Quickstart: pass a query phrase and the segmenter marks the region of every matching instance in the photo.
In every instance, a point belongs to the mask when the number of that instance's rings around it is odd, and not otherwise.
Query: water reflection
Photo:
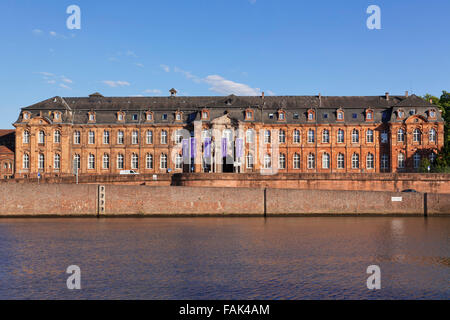
[[[340,217],[313,217],[291,218],[159,218],[135,219],[1,219],[0,225],[0,298],[69,299],[81,298],[188,299],[373,299],[381,298],[448,299],[450,219],[444,218]],[[66,289],[66,267],[73,264],[79,265],[82,273],[82,291],[70,291]],[[380,265],[382,274],[382,290],[370,291],[366,288],[366,267],[373,264]]]

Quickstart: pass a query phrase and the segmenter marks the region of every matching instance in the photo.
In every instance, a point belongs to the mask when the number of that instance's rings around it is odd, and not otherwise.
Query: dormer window
[[[25,120],[29,120],[30,118],[30,113],[28,112],[24,112],[23,115],[23,119]]]
[[[428,112],[430,118],[434,118],[432,119],[436,118],[436,113],[434,109],[429,110],[429,114]]]
[[[202,120],[208,120],[209,118],[209,111],[207,109],[203,109],[201,115]]]
[[[167,114],[165,113],[163,114],[162,115],[162,120],[167,120]]]
[[[307,117],[308,121],[314,121],[315,117],[315,115],[314,111],[310,109],[310,110],[307,111]]]
[[[120,121],[124,121],[125,117],[125,114],[122,112],[118,112],[117,115],[117,120]]]
[[[89,112],[88,114],[88,118],[89,122],[95,122],[96,119],[95,114],[94,112]]]
[[[139,120],[138,119],[138,114],[133,114],[132,116],[132,120],[135,121]]]
[[[181,121],[182,119],[182,112],[176,112],[175,116],[175,120],[177,121]]]
[[[248,108],[245,112],[245,120],[253,120],[253,110],[249,109]]]
[[[278,120],[280,121],[284,121],[286,119],[285,114],[286,113],[282,110],[279,110],[278,113]]]
[[[372,121],[373,119],[373,110],[369,109],[367,109],[366,112],[366,121]]]
[[[409,111],[410,115],[415,115],[416,114],[416,110],[414,109],[412,109]]]
[[[59,112],[55,112],[54,111],[53,116],[54,121],[60,121],[61,119],[61,113]]]
[[[337,120],[339,121],[343,121],[344,119],[344,114],[343,110],[339,109],[337,112]]]
[[[269,113],[269,119],[273,119],[274,118],[274,114],[273,113]]]
[[[299,114],[298,113],[294,113],[293,115],[293,119],[299,119]]]
[[[146,120],[149,121],[153,121],[153,113],[149,111],[147,112],[146,113]]]
[[[397,118],[400,119],[404,118],[404,111],[402,110],[398,110],[397,113]]]

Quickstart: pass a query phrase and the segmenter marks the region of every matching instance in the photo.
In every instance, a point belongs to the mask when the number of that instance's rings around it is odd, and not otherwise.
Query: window
[[[413,164],[415,169],[419,168],[420,164],[421,158],[420,154],[416,153],[415,153],[413,157]]]
[[[388,131],[384,130],[383,131],[381,134],[381,143],[388,143]]]
[[[405,166],[405,156],[401,151],[398,155],[398,168],[404,168]]]
[[[95,156],[93,154],[89,154],[88,161],[88,169],[95,169]]]
[[[296,169],[300,169],[300,155],[296,153],[295,153],[293,157],[293,168]]]
[[[38,159],[38,169],[44,169],[45,161],[44,155],[43,154],[39,154]]]
[[[74,134],[74,144],[80,144],[80,138],[81,140],[80,136],[80,132],[79,131],[75,131]]]
[[[117,134],[117,144],[124,144],[124,132],[120,130],[119,130]]]
[[[299,114],[298,113],[294,113],[293,115],[293,119],[299,119]]]
[[[209,118],[209,113],[207,111],[203,111],[202,114],[202,119],[206,120],[207,119]]]
[[[152,121],[153,119],[153,114],[149,112],[146,114],[146,120],[148,121]]]
[[[56,130],[54,133],[54,143],[60,143],[61,133],[59,130]]]
[[[153,131],[149,130],[147,130],[146,135],[146,143],[149,144],[153,144]]]
[[[181,154],[177,154],[176,156],[175,167],[177,169],[181,169],[183,164],[183,158]]]
[[[249,169],[253,169],[254,165],[254,161],[253,156],[251,153],[248,153],[246,157],[246,168]]]
[[[55,120],[59,120],[60,118],[60,113],[59,112],[55,112],[54,114],[54,118]]]
[[[397,112],[397,116],[399,119],[403,118],[404,114],[403,111],[398,110]]]
[[[433,127],[429,132],[429,142],[436,142],[436,131]]]
[[[252,120],[253,118],[253,112],[251,111],[246,111],[245,115],[246,120]]]
[[[45,142],[45,135],[44,131],[40,130],[42,131],[39,131],[38,138],[38,143],[40,144],[44,144]]]
[[[134,169],[138,169],[139,167],[139,162],[138,155],[134,153],[133,152],[131,159],[131,168]]]
[[[123,121],[124,119],[124,115],[121,113],[119,113],[118,116],[118,121]]]
[[[181,114],[180,113],[176,113],[176,119],[177,121],[181,121]]]
[[[103,162],[102,160],[103,166],[102,165],[103,169],[109,169],[109,155],[105,153],[103,156]]]
[[[310,121],[314,120],[314,113],[313,112],[309,112],[308,115],[308,120]]]
[[[324,113],[323,116],[324,119],[328,119],[328,113]]]
[[[103,133],[103,144],[109,144],[110,142],[110,135],[109,131],[105,130]]]
[[[24,119],[27,120],[30,118],[30,114],[28,113],[24,113],[23,116]]]
[[[322,157],[322,168],[325,169],[329,169],[330,167],[330,155],[328,153],[324,153]]]
[[[266,169],[270,169],[272,165],[271,162],[271,156],[269,154],[265,154],[264,159],[264,168]]]
[[[421,141],[421,132],[420,130],[416,128],[413,132],[413,142],[417,142],[420,143]]]
[[[338,129],[337,138],[337,143],[344,143],[344,130],[340,129]]]
[[[153,169],[153,155],[149,153],[147,153],[146,156],[146,169]]]
[[[344,154],[340,153],[339,153],[337,157],[337,168],[340,169],[344,169],[345,167],[345,158]]]
[[[354,169],[358,169],[359,167],[359,154],[355,153],[352,156],[352,168]]]
[[[308,131],[308,143],[314,143],[315,137],[315,135],[314,130],[310,129]]]
[[[322,132],[322,143],[329,143],[329,130],[325,129]]]
[[[117,169],[124,169],[124,156],[122,154],[118,154],[117,159]]]
[[[293,133],[293,142],[296,143],[300,143],[300,131],[296,129],[295,129]]]
[[[381,169],[385,169],[384,170],[388,169],[389,163],[389,156],[387,154],[383,154],[381,158]]]
[[[308,159],[307,163],[308,169],[314,169],[315,167],[315,155],[311,153],[308,155]]]
[[[436,155],[433,151],[429,156],[429,161],[430,159],[431,164],[434,164],[436,160]]]
[[[397,133],[397,142],[404,142],[405,140],[404,131],[403,129],[399,129]]]
[[[89,115],[89,121],[91,122],[95,121],[95,115],[91,113]]]
[[[23,169],[29,169],[30,160],[29,155],[25,153],[23,156]]]
[[[416,110],[415,109],[411,109],[409,113],[411,114],[409,115],[415,115],[416,114]]]
[[[429,113],[430,118],[435,118],[436,116],[436,114],[434,110],[430,110]]]
[[[285,154],[280,154],[279,157],[279,169],[286,169],[286,158]]]
[[[167,169],[167,155],[165,154],[161,154],[160,161],[160,168],[163,169]]]
[[[23,142],[24,144],[28,144],[29,143],[30,135],[29,131],[25,130],[27,131],[24,131],[23,136]]]
[[[74,157],[74,164],[78,171],[81,167],[81,158],[79,154],[75,154]]]
[[[338,111],[337,114],[337,119],[341,121],[344,119],[344,113],[342,111]]]
[[[138,114],[133,114],[132,116],[132,120],[135,121],[139,120],[138,119]]]
[[[366,133],[366,142],[369,143],[373,143],[374,141],[374,134],[373,130],[369,129],[368,129]]]
[[[372,112],[367,112],[366,117],[367,120],[372,120]]]
[[[246,137],[247,143],[253,143],[254,141],[254,130],[252,129],[248,129],[246,132]]]
[[[139,141],[138,136],[138,131],[136,130],[135,129],[132,133],[132,144],[138,144]]]
[[[179,144],[180,143],[181,143],[183,139],[182,130],[177,130],[176,132],[175,139],[175,143]]]
[[[357,119],[357,114],[355,113],[353,113],[352,116],[353,119]]]
[[[54,157],[54,169],[60,169],[60,156],[59,154],[55,154]]]
[[[353,129],[352,134],[352,143],[358,143],[359,141],[359,133],[357,129]]]
[[[366,158],[366,168],[369,169],[374,169],[374,155],[370,153],[369,152]]]
[[[286,137],[285,132],[284,130],[280,130],[279,133],[279,143],[285,143]]]
[[[264,141],[266,143],[271,143],[271,131],[269,130],[265,130]]]
[[[269,119],[273,119],[274,115],[273,113],[269,113]]]
[[[163,130],[161,132],[161,144],[167,144],[167,131]]]
[[[278,120],[282,121],[285,120],[285,113],[281,111],[281,112],[278,113]]]
[[[93,131],[89,131],[89,137],[88,141],[89,139],[88,143],[91,144],[95,144],[95,132]]]
[[[162,119],[163,120],[167,120],[167,114],[166,113],[162,114],[161,120]]]

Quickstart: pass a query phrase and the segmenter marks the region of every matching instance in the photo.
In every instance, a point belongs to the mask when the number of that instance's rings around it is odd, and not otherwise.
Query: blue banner
[[[195,158],[196,156],[196,139],[197,138],[194,137],[190,138],[191,146],[191,158]]]
[[[241,138],[237,138],[236,141],[236,157],[239,158],[243,156],[243,139]]]
[[[222,157],[226,157],[227,153],[227,138],[222,138]]]
[[[182,153],[184,161],[184,162],[188,162],[189,156],[189,143],[188,139],[183,139],[182,142]]]
[[[204,141],[204,157],[206,158],[210,158],[211,156],[211,138],[207,137]]]

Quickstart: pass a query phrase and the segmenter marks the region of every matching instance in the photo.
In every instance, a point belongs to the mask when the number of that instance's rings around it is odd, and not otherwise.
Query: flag
[[[191,158],[195,158],[196,156],[196,139],[197,138],[194,137],[190,138],[191,146]]]
[[[204,157],[206,158],[210,158],[211,156],[211,138],[207,137],[204,141]]]
[[[242,157],[243,153],[243,139],[241,138],[237,138],[236,141],[236,157],[238,158]]]
[[[227,153],[227,138],[222,138],[222,157],[226,157]]]

